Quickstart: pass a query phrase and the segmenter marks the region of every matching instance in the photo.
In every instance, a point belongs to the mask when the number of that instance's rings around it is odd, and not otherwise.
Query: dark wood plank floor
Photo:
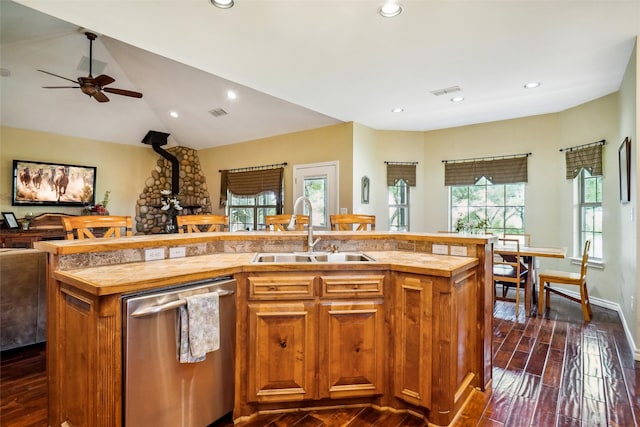
[[[493,394],[474,392],[463,412],[452,425],[457,427],[470,426],[520,427],[637,426],[640,419],[640,364],[635,361],[616,312],[593,306],[594,315],[591,323],[583,323],[580,305],[552,296],[552,310],[542,318],[525,317],[522,309],[517,320],[513,303],[496,302],[493,338],[494,349]],[[47,402],[44,346],[40,345],[16,351],[3,352],[0,356],[0,427],[45,427]],[[396,427],[427,426],[422,420],[407,415],[387,412],[381,413],[369,408],[354,408],[342,410],[303,412],[258,417],[250,422],[237,425],[244,427],[268,426],[272,427],[293,426],[300,427],[341,426],[358,427],[365,426]],[[231,421],[221,420],[214,427],[228,427],[234,425]]]

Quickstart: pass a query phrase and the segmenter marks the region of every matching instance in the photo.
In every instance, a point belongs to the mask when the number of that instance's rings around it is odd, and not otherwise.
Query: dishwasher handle
[[[131,313],[130,317],[140,317],[155,314],[177,308],[181,306],[186,305],[186,299],[179,299],[164,304],[151,306],[138,309]],[[233,290],[219,290],[214,292],[217,293],[219,297],[222,297],[234,294],[236,292]]]

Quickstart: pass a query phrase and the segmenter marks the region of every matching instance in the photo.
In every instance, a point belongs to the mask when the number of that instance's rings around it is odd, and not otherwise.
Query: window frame
[[[595,261],[603,261],[604,257],[603,208],[603,194],[602,175],[593,176],[587,169],[583,168],[576,177],[577,187],[577,220],[574,234],[576,242],[575,257],[581,257],[586,239],[591,241],[591,246],[589,252],[589,259]],[[587,183],[588,180],[594,180],[596,191],[596,201],[592,202],[586,201]],[[587,224],[585,224],[586,210],[600,210],[591,216],[595,221],[599,221],[599,231],[596,231],[598,225],[592,224],[591,230],[587,230]],[[599,241],[596,240],[596,236],[599,236]],[[599,256],[594,255],[599,254]]]
[[[244,195],[235,195],[229,191],[227,191],[227,200],[228,200],[226,212],[230,221],[228,225],[230,231],[241,231],[266,230],[266,224],[263,222],[259,223],[259,211],[263,209],[264,213],[262,216],[278,214],[278,205],[276,193],[272,191],[268,191],[262,192],[256,195],[242,196]],[[242,230],[232,229],[233,221],[232,209],[249,209],[253,211],[253,223],[249,229],[245,228]],[[238,205],[234,204],[234,199],[242,199],[251,200],[251,198],[254,203]],[[266,200],[270,197],[274,204],[260,204],[261,199]],[[245,227],[249,225],[248,223],[244,222]],[[268,196],[270,192],[272,196]],[[273,212],[269,212],[272,208]]]
[[[410,231],[410,185],[405,179],[398,179],[393,186],[388,186],[388,225],[389,231],[404,232]],[[395,195],[392,191],[392,189],[396,189],[403,186],[406,190],[405,203],[390,203],[391,199],[396,200]],[[402,225],[395,225],[391,213],[394,208],[396,214],[403,210],[406,212],[406,223]]]
[[[464,231],[480,232],[484,231],[498,235],[513,234],[522,234],[526,232],[526,182],[495,184],[488,179],[483,177],[474,184],[466,185],[453,185],[449,186],[449,229],[455,232],[457,222],[461,216],[454,216],[459,214],[459,210],[466,208],[466,216],[462,218],[470,228]],[[502,227],[494,227],[491,223],[487,224],[486,228],[482,227],[478,230],[473,228],[473,224],[477,224],[479,221],[488,220],[490,216],[487,212],[491,209],[495,211],[502,209]],[[522,196],[522,204],[508,204],[507,187],[515,185],[520,186],[519,192]],[[509,209],[514,210],[521,210],[521,227],[507,227],[508,218],[507,213]],[[472,190],[470,189],[479,186],[485,187],[483,204],[472,204],[471,197]],[[466,188],[467,200],[466,205],[454,205],[454,192],[456,188]],[[491,192],[495,192],[495,188],[501,187],[503,203],[502,205],[491,205],[487,203]],[[483,210],[483,216],[473,215],[479,209]],[[493,190],[489,191],[489,187],[493,187]]]

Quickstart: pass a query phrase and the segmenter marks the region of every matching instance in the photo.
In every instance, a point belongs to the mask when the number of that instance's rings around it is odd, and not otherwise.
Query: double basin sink
[[[252,260],[253,263],[324,263],[347,262],[369,262],[376,260],[365,253],[357,252],[337,252],[333,253],[329,252],[294,252],[290,253],[257,253]]]

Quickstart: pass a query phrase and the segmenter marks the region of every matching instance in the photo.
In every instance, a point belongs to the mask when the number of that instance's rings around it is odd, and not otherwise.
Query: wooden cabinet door
[[[392,377],[394,382],[394,392],[395,396],[410,403],[425,407],[431,406],[432,356],[433,349],[432,340],[432,281],[427,277],[422,276],[398,275],[395,284],[395,317],[394,336],[395,365]]]
[[[369,301],[337,302],[323,301],[320,306],[320,366],[319,377],[320,397],[339,398],[369,396],[383,393],[383,385],[386,360],[384,348],[384,324],[383,299]]]
[[[248,395],[250,401],[267,402],[292,401],[317,398],[317,385],[315,379],[317,346],[317,320],[316,307],[313,301],[283,303],[269,302],[248,304],[249,324],[249,350]]]

